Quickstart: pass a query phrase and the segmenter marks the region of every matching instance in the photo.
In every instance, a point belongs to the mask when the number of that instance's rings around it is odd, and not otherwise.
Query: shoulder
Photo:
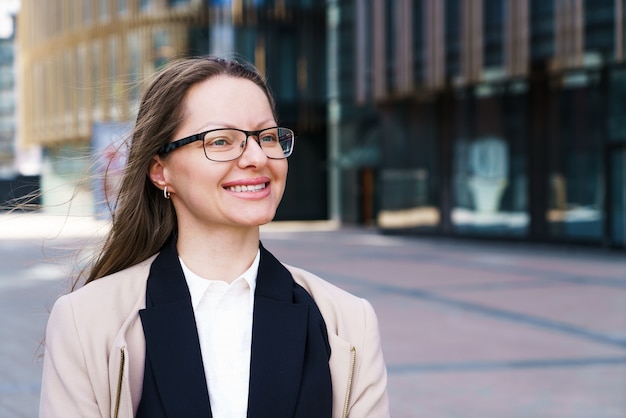
[[[377,317],[371,304],[366,300],[349,293],[305,270],[286,265],[295,281],[311,295],[319,309],[326,325],[331,351],[330,364],[333,383],[334,411],[340,411],[347,406],[351,416],[389,417],[388,397],[386,392],[387,378]],[[349,387],[347,399],[341,388]],[[349,400],[349,406],[343,404],[344,399]]]
[[[311,294],[317,302],[318,298],[324,300],[336,300],[342,303],[361,303],[362,299],[334,285],[314,274],[306,270],[296,267],[288,265],[284,265],[292,275],[295,281]]]
[[[370,303],[366,300],[356,296],[301,268],[285,265],[292,275],[296,283],[303,287],[312,297],[320,310],[329,330],[340,336],[353,330],[365,328],[368,321],[376,320],[374,311]]]
[[[77,324],[81,323],[91,327],[108,323],[113,325],[118,326],[145,300],[146,283],[154,256],[131,267],[93,281],[70,293],[62,296],[56,301],[51,314],[51,321],[62,321],[70,315]]]
[[[131,296],[145,289],[145,284],[149,274],[151,265],[156,255],[151,257],[135,265],[120,271],[93,281],[66,296],[72,300],[73,304],[78,304],[85,303],[92,304],[113,299],[123,302]]]
[[[142,375],[141,368],[144,362],[145,345],[138,313],[145,305],[145,292],[147,280],[154,256],[136,265],[89,283],[74,292],[61,296],[55,303],[47,323],[45,335],[45,351],[42,384],[42,400],[50,411],[60,408],[72,416],[108,416],[107,408],[110,403],[110,378],[117,375],[119,352],[116,348],[123,347],[128,358],[129,369],[131,384],[136,387]],[[55,412],[50,412],[50,416],[61,416]]]

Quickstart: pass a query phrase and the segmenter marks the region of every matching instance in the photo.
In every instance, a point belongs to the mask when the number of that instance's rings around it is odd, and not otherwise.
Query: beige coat
[[[145,342],[142,325],[138,312],[145,307],[146,282],[154,256],[142,263],[92,283],[58,299],[51,313],[47,326],[40,410],[40,418],[133,417],[141,398],[145,357]],[[331,350],[330,367],[333,392],[333,417],[375,418],[390,416],[386,387],[387,376],[381,348],[377,319],[373,309],[367,301],[356,297],[301,269],[287,266],[293,277],[314,299],[326,323]]]

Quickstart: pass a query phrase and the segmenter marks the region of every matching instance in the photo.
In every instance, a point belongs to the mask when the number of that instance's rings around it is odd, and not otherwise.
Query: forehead
[[[263,90],[253,82],[247,79],[220,75],[205,80],[191,87],[184,98],[184,122],[188,121],[193,123],[202,122],[208,123],[212,121],[230,123],[246,122],[246,118],[252,122],[260,118],[266,119],[274,115],[268,98]]]

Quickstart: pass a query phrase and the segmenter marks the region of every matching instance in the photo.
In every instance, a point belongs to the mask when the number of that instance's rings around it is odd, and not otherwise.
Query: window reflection
[[[484,85],[459,97],[459,106],[456,113],[457,134],[454,143],[453,168],[453,207],[451,213],[452,222],[457,232],[519,236],[527,234],[529,219],[526,196],[527,192],[526,177],[526,148],[527,134],[525,130],[526,106],[525,85],[511,84],[507,85]]]
[[[572,73],[565,76],[562,81],[563,89],[554,92],[554,99],[550,112],[551,124],[555,127],[549,139],[550,155],[548,176],[549,192],[548,210],[546,215],[549,226],[549,233],[554,238],[572,237],[586,239],[600,239],[602,235],[604,196],[604,182],[602,166],[602,154],[603,132],[601,120],[602,101],[599,89],[599,79],[595,74]]]
[[[363,139],[356,149],[360,151],[363,162],[373,167],[379,167],[377,171],[379,177],[376,184],[379,188],[377,224],[385,229],[406,228],[415,228],[431,230],[439,226],[441,219],[438,197],[440,193],[440,170],[438,157],[438,133],[430,122],[438,118],[438,108],[431,103],[412,103],[403,113],[396,108],[393,116],[388,114],[378,122],[371,117],[365,119],[362,131],[357,131],[355,136]]]

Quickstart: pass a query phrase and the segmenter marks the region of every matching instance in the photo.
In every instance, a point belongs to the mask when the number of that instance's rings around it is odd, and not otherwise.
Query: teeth
[[[239,185],[228,187],[227,190],[235,192],[254,192],[262,190],[265,188],[265,184],[259,184],[257,185]]]

